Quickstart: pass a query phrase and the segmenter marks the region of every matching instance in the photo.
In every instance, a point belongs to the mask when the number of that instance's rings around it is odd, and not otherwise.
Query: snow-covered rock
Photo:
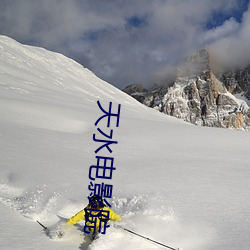
[[[216,74],[219,80],[223,82],[227,88],[230,93],[235,94],[240,94],[242,99],[242,97],[245,97],[250,104],[250,64],[249,66],[245,68],[231,69],[226,70],[222,73],[219,72]]]
[[[157,87],[145,93],[141,94],[140,101],[146,105],[154,108],[164,113],[181,119],[194,124],[213,127],[217,127],[243,129],[248,129],[250,126],[250,111],[249,107],[245,101],[237,98],[229,92],[233,84],[231,83],[236,81],[227,82],[227,84],[219,80],[211,68],[209,52],[205,49],[204,49],[186,59],[186,61],[177,69],[177,76],[173,84],[169,87]],[[247,85],[248,77],[249,75],[245,72],[240,74],[245,77],[238,79],[238,82],[243,82],[241,86],[244,84]]]

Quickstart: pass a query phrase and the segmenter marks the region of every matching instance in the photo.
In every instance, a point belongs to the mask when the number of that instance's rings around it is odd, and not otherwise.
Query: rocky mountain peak
[[[177,72],[177,77],[193,77],[197,75],[201,75],[206,73],[206,72],[210,70],[210,63],[209,54],[208,50],[204,49],[201,49],[201,50],[189,57],[178,67]]]
[[[155,87],[148,91],[138,91],[130,94],[139,101],[148,106],[156,109],[168,115],[174,116],[197,125],[216,127],[243,129],[248,129],[250,126],[250,111],[249,107],[245,101],[237,98],[233,95],[238,87],[238,92],[247,93],[244,87],[249,86],[250,73],[242,70],[241,73],[229,72],[219,75],[214,73],[211,66],[210,54],[207,49],[203,49],[189,57],[178,67],[176,79],[171,86],[167,86]]]

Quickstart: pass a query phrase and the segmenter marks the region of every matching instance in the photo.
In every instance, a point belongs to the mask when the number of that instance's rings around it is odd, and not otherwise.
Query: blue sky
[[[218,26],[222,26],[225,21],[233,17],[237,22],[241,23],[244,12],[246,12],[248,8],[249,2],[249,0],[239,0],[238,3],[237,7],[232,9],[229,13],[224,13],[223,10],[218,10],[214,11],[211,15],[211,18],[207,21],[206,28],[209,29],[215,28]]]
[[[248,52],[250,48],[250,19],[249,0],[156,0],[67,0],[46,0],[42,1],[24,0],[0,0],[0,34],[9,36],[20,42],[38,46],[62,53],[76,60],[103,79],[120,88],[132,83],[141,83],[148,87],[157,82],[163,82],[167,80],[171,72],[183,59],[202,48],[208,47],[222,64],[245,64],[250,63]]]

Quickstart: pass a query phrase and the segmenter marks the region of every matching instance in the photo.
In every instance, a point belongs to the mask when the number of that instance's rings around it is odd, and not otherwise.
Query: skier
[[[114,221],[121,222],[121,217],[108,207],[104,205],[104,203],[101,197],[99,196],[93,196],[89,198],[89,203],[86,207],[70,218],[67,222],[68,225],[73,225],[82,220],[85,220],[84,232],[88,234],[92,233],[91,234],[93,239],[95,238],[97,234],[101,232],[103,235],[106,231],[106,228],[110,226],[106,224],[109,220]],[[103,232],[100,231],[103,230]]]

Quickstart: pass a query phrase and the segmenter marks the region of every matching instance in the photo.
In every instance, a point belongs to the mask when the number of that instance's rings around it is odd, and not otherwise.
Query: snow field
[[[107,184],[113,184],[113,195],[112,208],[123,217],[122,226],[152,239],[174,247],[180,247],[186,250],[233,250],[237,249],[248,250],[250,245],[249,234],[250,203],[249,198],[250,182],[249,159],[249,132],[196,127],[159,113],[143,106],[130,97],[98,78],[88,70],[64,56],[41,49],[22,45],[6,37],[0,36],[0,200],[1,224],[0,249],[79,249],[86,250],[108,249],[112,250],[161,249],[163,248],[112,226],[92,244],[82,236],[82,222],[65,232],[65,236],[61,239],[47,237],[35,220],[41,221],[51,228],[53,233],[66,221],[58,217],[68,218],[86,206],[89,181],[88,175],[89,167],[96,163],[94,151],[101,145],[93,141],[93,134],[98,132],[94,124],[102,114],[97,105],[98,99],[106,110],[110,102],[113,102],[114,111],[121,104],[120,126],[116,128],[112,120],[113,139],[118,141],[118,145],[111,145],[113,152],[115,170],[112,179]],[[98,126],[108,133],[106,121],[102,120]],[[102,155],[109,156],[108,151],[103,148]]]

